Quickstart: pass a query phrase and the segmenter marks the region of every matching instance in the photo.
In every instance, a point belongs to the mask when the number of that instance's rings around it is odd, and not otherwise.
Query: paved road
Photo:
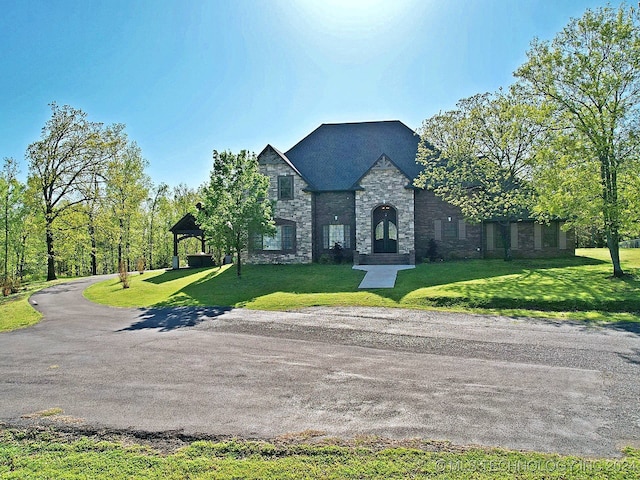
[[[312,429],[347,438],[366,433],[393,438],[417,437],[471,444],[599,456],[617,456],[624,445],[640,446],[640,330],[589,328],[576,324],[387,309],[315,309],[293,313],[197,308],[159,309],[114,309],[89,303],[80,293],[93,280],[83,280],[50,288],[33,296],[46,319],[34,327],[0,335],[0,422],[11,424],[31,422],[23,417],[52,407],[64,410],[63,422],[78,422],[91,427],[158,431],[183,429],[185,433],[265,438]]]

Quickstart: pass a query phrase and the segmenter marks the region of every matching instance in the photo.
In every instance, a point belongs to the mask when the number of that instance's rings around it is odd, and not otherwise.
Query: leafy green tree
[[[638,198],[633,187],[640,169],[639,152],[640,48],[640,17],[635,8],[623,6],[616,9],[609,6],[587,11],[581,18],[572,20],[551,42],[534,40],[527,55],[527,62],[516,71],[516,76],[521,78],[536,96],[552,104],[556,111],[554,120],[560,129],[555,148],[539,166],[538,177],[544,207],[559,215],[574,215],[576,223],[598,222],[604,229],[613,265],[613,275],[620,278],[624,273],[620,265],[619,246],[620,236],[629,223],[628,212],[638,210]]]
[[[272,215],[272,205],[268,198],[269,178],[259,173],[256,155],[243,150],[236,154],[229,152],[213,152],[213,166],[208,184],[203,187],[201,207],[196,213],[196,218],[208,237],[224,243],[235,252],[237,275],[241,277],[241,252],[248,247],[249,235],[254,234],[274,235],[275,231]]]
[[[125,134],[123,125],[117,125],[108,130],[107,135],[109,139],[108,158],[106,172],[106,195],[113,208],[112,213],[117,224],[119,233],[117,245],[118,249],[118,265],[124,263],[127,271],[131,271],[131,260],[132,224],[140,217],[142,204],[148,196],[150,180],[145,172],[148,162],[143,158],[140,147],[134,142],[130,142]]]
[[[86,200],[79,187],[90,179],[94,171],[102,164],[102,124],[88,121],[86,113],[66,105],[61,107],[54,103],[51,104],[52,116],[46,123],[42,130],[41,139],[29,145],[26,155],[29,161],[30,180],[39,190],[41,197],[41,205],[45,220],[45,232],[47,251],[47,280],[56,280],[55,265],[54,232],[54,223],[62,213],[77,206]]]
[[[149,227],[148,238],[148,266],[150,270],[154,268],[153,256],[155,238],[157,235],[154,228],[156,222],[156,214],[164,200],[166,202],[166,196],[169,189],[168,184],[162,183],[156,187],[151,189],[152,191],[152,197],[147,198],[147,214]],[[168,234],[165,231],[165,236]]]
[[[447,202],[460,208],[466,220],[473,223],[491,219],[499,221],[505,260],[511,260],[510,223],[526,216],[534,204],[535,196],[530,180],[532,159],[536,155],[545,135],[544,118],[544,110],[527,102],[514,86],[508,91],[480,94],[459,101],[456,109],[439,113],[423,122],[417,161],[425,166],[415,183],[418,187],[431,189],[439,197]]]
[[[9,277],[20,276],[21,270],[19,270],[21,246],[21,237],[25,229],[25,220],[29,213],[28,207],[26,203],[26,186],[17,179],[18,170],[17,163],[13,158],[5,158],[0,175],[0,205],[2,213],[1,223],[3,231],[3,275],[5,282]],[[12,266],[10,258],[16,258]]]

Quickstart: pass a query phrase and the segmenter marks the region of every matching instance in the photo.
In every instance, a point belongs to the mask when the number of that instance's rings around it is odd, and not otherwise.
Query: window
[[[278,176],[278,200],[290,200],[294,198],[293,189],[293,176]]]
[[[554,222],[546,225],[542,225],[542,244],[543,248],[558,248],[558,239],[559,235],[558,228],[558,223]]]
[[[350,225],[323,225],[323,249],[331,249],[337,242],[344,248],[350,248]]]
[[[451,217],[448,217],[442,222],[443,226],[443,235],[444,239],[458,239],[458,224],[457,220]]]
[[[252,237],[252,246],[254,250],[273,251],[291,251],[295,249],[295,225],[277,225],[275,235],[270,237],[257,234]]]

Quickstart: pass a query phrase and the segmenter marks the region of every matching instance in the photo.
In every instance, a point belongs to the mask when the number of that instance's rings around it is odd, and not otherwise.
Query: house
[[[459,209],[441,200],[430,191],[417,188],[412,183],[423,167],[415,162],[420,137],[399,120],[355,123],[322,124],[285,153],[268,144],[258,156],[259,170],[270,178],[269,197],[276,201],[274,214],[277,232],[273,237],[254,236],[250,242],[248,261],[252,263],[305,263],[316,261],[330,252],[335,243],[341,243],[344,256],[358,263],[410,263],[427,257],[430,243],[436,242],[438,256],[444,258],[502,257],[502,248],[498,225],[491,221],[475,224],[466,223]],[[574,255],[573,233],[563,231],[558,220],[546,225],[525,220],[510,224],[513,257],[536,257]]]

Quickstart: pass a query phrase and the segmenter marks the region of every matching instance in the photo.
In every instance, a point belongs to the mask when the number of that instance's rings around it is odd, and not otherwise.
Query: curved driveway
[[[45,289],[32,297],[45,319],[34,327],[0,335],[0,421],[14,426],[30,422],[31,414],[55,407],[64,411],[57,421],[74,422],[92,427],[160,431],[180,429],[189,434],[269,438],[310,429],[334,436],[376,435],[393,438],[417,437],[461,443],[601,456],[619,456],[621,446],[640,444],[640,331],[617,328],[589,328],[577,324],[389,309],[318,308],[292,313],[204,308],[149,309],[118,309],[92,304],[81,296],[84,288],[98,279],[86,279]]]

